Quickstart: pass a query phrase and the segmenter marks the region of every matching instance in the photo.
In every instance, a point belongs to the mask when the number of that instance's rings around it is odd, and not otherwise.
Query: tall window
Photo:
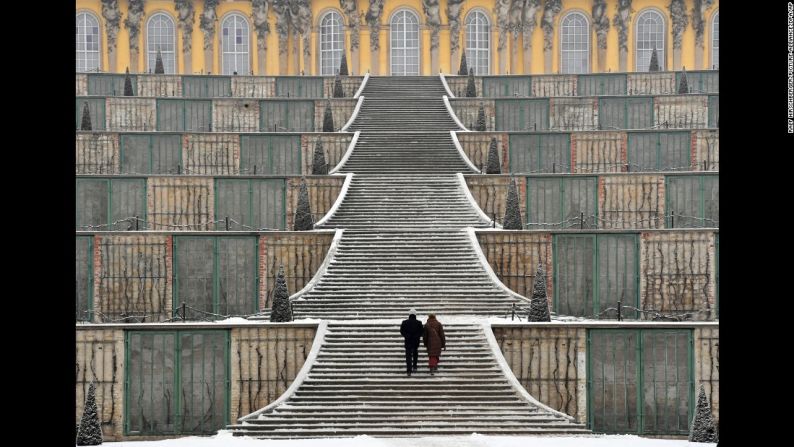
[[[249,28],[247,22],[241,15],[233,14],[226,17],[222,23],[221,45],[222,51],[222,73],[228,75],[236,73],[241,75],[250,74],[249,53]]]
[[[714,14],[712,32],[712,64],[714,69],[719,69],[719,14],[718,12]]]
[[[334,10],[324,15],[320,22],[320,75],[335,75],[339,69],[344,48],[344,30],[343,21],[341,15]]]
[[[636,38],[636,47],[635,57],[636,71],[641,72],[645,72],[649,71],[649,66],[653,50],[656,49],[660,69],[664,71],[665,65],[665,25],[664,20],[661,14],[654,10],[646,10],[640,14],[637,20],[637,27],[635,32]]]
[[[486,15],[480,11],[474,10],[469,13],[466,18],[466,56],[468,67],[473,69],[475,75],[485,75],[489,74],[490,60],[490,24]]]
[[[92,14],[85,12],[81,12],[76,15],[76,70],[79,72],[96,71],[99,69],[100,39],[98,19]]]
[[[419,30],[418,17],[413,12],[406,10],[401,10],[394,14],[390,24],[391,46],[391,74],[396,76],[419,75]]]
[[[176,73],[175,49],[176,45],[175,38],[175,26],[173,21],[168,15],[161,13],[157,13],[150,18],[147,25],[147,57],[149,70],[153,73],[156,65],[156,57],[159,49],[162,58],[165,73],[171,74]]]
[[[560,50],[561,72],[569,74],[588,73],[589,69],[590,27],[587,19],[582,13],[576,12],[571,12],[564,17],[561,22],[561,39]]]

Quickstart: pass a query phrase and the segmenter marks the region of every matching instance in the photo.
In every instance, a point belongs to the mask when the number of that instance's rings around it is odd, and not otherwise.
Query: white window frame
[[[579,11],[570,11],[561,18],[560,23],[560,37],[559,41],[560,51],[560,73],[567,74],[585,74],[591,72],[591,25],[587,15]],[[585,49],[565,49],[566,31],[566,27],[569,29],[576,29],[573,25],[566,26],[566,21],[572,20],[575,16],[584,21],[584,33],[567,35],[569,38],[580,35],[585,36]],[[581,54],[583,51],[586,55],[586,61],[582,71],[572,70],[565,61],[573,59],[566,58],[566,54]],[[578,42],[571,42],[575,44]]]
[[[169,14],[162,12],[156,12],[149,17],[146,23],[146,66],[154,74],[157,50],[153,46],[151,28],[152,23],[156,18],[163,17],[171,25],[173,51],[161,50],[161,54],[163,57],[164,70],[166,74],[176,74],[178,66],[176,56],[177,43],[176,40],[177,34],[175,21]],[[166,59],[166,54],[170,54],[173,56]]]
[[[712,19],[711,30],[711,69],[719,69],[719,11],[716,11],[713,15]],[[715,64],[715,52],[717,56]],[[715,40],[715,35],[717,36]]]
[[[342,15],[335,10],[329,10],[320,17],[318,29],[319,29],[318,48],[320,75],[325,76],[336,75],[339,69],[344,48],[345,36],[345,24]]]
[[[219,39],[219,44],[221,55],[221,70],[223,75],[233,75],[235,71],[239,75],[249,75],[251,72],[251,62],[250,27],[248,22],[244,16],[236,12],[227,14],[221,21],[221,29]],[[227,49],[226,45],[229,41],[224,35],[224,29],[229,29],[231,37],[231,48]],[[236,43],[236,32],[239,29],[243,29],[241,45]],[[227,61],[230,65],[227,69]],[[238,26],[241,22],[242,27]]]
[[[465,23],[465,48],[468,68],[474,68],[474,75],[486,75],[490,74],[491,57],[491,24],[488,15],[482,11],[477,9],[473,9],[466,14]],[[483,54],[485,55],[485,66],[479,63],[480,59]],[[481,46],[484,37],[485,46]]]
[[[390,34],[389,38],[390,46],[390,72],[392,76],[415,76],[421,74],[421,37],[419,16],[413,11],[409,9],[400,9],[394,13],[390,19]],[[408,19],[409,16],[415,20],[416,30],[416,47],[408,46],[408,36],[407,29],[409,24]],[[416,49],[416,71],[409,72],[407,67],[409,59],[405,52]],[[401,61],[396,61],[395,50],[403,50],[403,56]],[[399,41],[397,32],[400,32],[403,38]],[[402,66],[401,72],[394,68],[398,66]],[[401,45],[394,45],[398,43]]]
[[[661,21],[661,46],[656,48],[660,69],[663,72],[666,68],[666,61],[667,25],[664,15],[656,9],[646,9],[639,13],[635,22],[634,56],[635,62],[635,70],[638,72],[649,72],[650,58],[654,47],[646,49],[639,49],[640,35],[640,30],[642,20],[646,17],[655,16]],[[640,54],[641,52],[649,54],[647,60],[641,65],[640,63],[641,59]],[[644,33],[649,36],[646,40],[651,41],[650,36],[651,32],[647,31]],[[658,38],[653,40],[658,42]],[[655,32],[652,34],[659,34]]]
[[[101,70],[102,62],[101,39],[102,33],[99,18],[91,12],[87,11],[78,11],[76,14],[76,71],[81,72],[97,72]],[[85,36],[90,35],[87,31],[93,24],[87,24],[89,19],[96,23],[97,32],[95,36],[96,40],[96,50],[89,50],[87,46]],[[96,60],[96,67],[88,67],[89,56],[95,56]],[[82,49],[79,37],[81,29],[83,32],[83,40]],[[83,64],[82,70],[80,64],[81,60]],[[83,19],[81,24],[81,18]]]

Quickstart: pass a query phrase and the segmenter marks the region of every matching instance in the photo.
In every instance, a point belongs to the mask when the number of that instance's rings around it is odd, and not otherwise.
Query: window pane
[[[339,69],[343,50],[344,36],[343,24],[341,16],[335,12],[330,12],[322,18],[320,26],[320,61],[321,65],[320,70],[320,75],[335,75]]]
[[[569,74],[584,73],[589,73],[589,68],[588,64],[589,56],[589,35],[590,31],[588,21],[582,14],[574,12],[569,14],[562,20],[561,31],[561,72]]]
[[[665,65],[665,59],[664,22],[662,16],[656,11],[649,10],[642,13],[637,20],[636,43],[636,71],[649,71],[650,60],[653,50],[656,49],[660,69],[664,71]]]
[[[150,18],[147,28],[147,50],[149,71],[154,72],[156,65],[156,58],[159,50],[162,58],[165,73],[171,74],[176,73],[175,54],[175,32],[173,20],[165,14],[159,13]]]
[[[99,31],[98,20],[90,13],[83,12],[76,15],[76,69],[79,72],[96,71],[99,69]]]

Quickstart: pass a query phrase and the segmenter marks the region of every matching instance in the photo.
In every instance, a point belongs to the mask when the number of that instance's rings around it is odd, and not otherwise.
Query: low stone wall
[[[76,424],[80,421],[88,388],[91,382],[95,383],[97,407],[101,422],[104,441],[138,440],[172,438],[182,435],[134,436],[124,434],[125,396],[125,381],[130,379],[125,352],[125,333],[129,331],[200,331],[205,330],[224,331],[229,333],[230,347],[229,355],[226,359],[229,376],[229,421],[236,424],[236,419],[264,407],[280,397],[294,380],[305,362],[313,344],[317,328],[317,324],[285,323],[274,324],[266,323],[237,325],[184,323],[177,326],[167,324],[145,325],[120,324],[76,325]]]
[[[450,105],[460,121],[467,129],[474,131],[477,123],[479,106],[482,104],[485,113],[486,131],[496,131],[496,112],[494,100],[482,99],[455,99],[450,101]]]
[[[487,166],[487,162],[491,139],[495,138],[497,142],[497,150],[499,155],[501,170],[504,173],[509,172],[509,139],[507,133],[497,132],[457,132],[457,137],[464,152],[472,163],[477,167],[484,171]]]
[[[634,256],[639,258],[638,265],[639,308],[667,315],[687,314],[687,319],[697,321],[716,320],[716,258],[714,230],[692,230],[623,231],[618,234],[635,234],[639,245]],[[555,235],[568,234],[593,234],[586,231],[516,231],[478,230],[476,234],[482,250],[489,264],[499,279],[512,290],[529,298],[533,289],[535,272],[539,263],[543,263],[547,276],[547,293],[550,304],[554,302],[555,286],[555,255],[552,246]],[[617,274],[603,269],[600,273],[604,278]],[[652,319],[652,314],[642,314],[641,319]],[[613,231],[606,232],[600,230],[600,234],[617,233]],[[614,314],[608,314],[604,318],[615,318]]]
[[[703,384],[710,399],[715,422],[719,422],[719,327],[717,323],[613,323],[583,322],[579,323],[542,323],[492,324],[492,330],[504,357],[517,379],[532,396],[554,409],[575,417],[578,423],[588,423],[587,395],[588,379],[587,363],[588,357],[587,334],[592,329],[644,330],[665,329],[692,330],[694,345],[694,372],[695,400],[699,386]]]

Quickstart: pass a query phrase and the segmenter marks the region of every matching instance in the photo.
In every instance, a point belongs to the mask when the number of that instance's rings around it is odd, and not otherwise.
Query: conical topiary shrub
[[[314,222],[311,212],[308,190],[306,184],[305,179],[301,179],[297,208],[294,218],[293,231],[304,231],[313,230]]]
[[[346,56],[346,54],[343,50],[340,63],[339,72],[338,74],[342,76],[348,76],[349,74],[348,66]]]
[[[124,96],[134,96],[134,92],[133,90],[131,77],[129,72],[129,68],[127,67],[125,74],[124,85]]]
[[[316,143],[313,155],[312,172],[313,175],[328,175],[328,167],[324,153],[322,141],[318,139],[317,143]]]
[[[523,229],[522,219],[520,209],[516,183],[511,179],[508,190],[505,213],[503,221],[503,229],[508,230],[519,230]]]
[[[284,275],[283,265],[281,265],[277,274],[270,317],[270,322],[288,322],[293,320],[292,310],[285,278]]]
[[[90,112],[88,102],[84,102],[82,112],[82,116],[80,130],[88,130],[88,131],[92,130],[92,126]]]
[[[548,305],[548,300],[546,288],[546,275],[541,263],[539,264],[536,272],[528,317],[528,321],[535,322],[550,322],[550,315]]]
[[[155,74],[163,74],[165,73],[164,68],[162,57],[160,50],[158,49],[157,54],[156,52],[155,70]]]
[[[473,69],[470,69],[468,76],[466,92],[466,97],[477,97],[477,94],[475,81],[473,71]]]
[[[337,76],[334,81],[333,96],[335,98],[340,98],[344,97],[344,93],[340,77],[338,76]]]
[[[710,403],[704,389],[702,383],[699,390],[696,410],[693,419],[689,439],[690,442],[717,442],[718,438],[716,428],[713,421]]]
[[[497,146],[497,142],[496,138],[492,138],[490,142],[489,150],[487,160],[486,174],[501,174],[500,162],[499,157]]]
[[[660,69],[657,52],[655,47],[654,47],[651,55],[649,67],[649,72],[656,72],[660,71]]]
[[[476,131],[485,131],[486,129],[485,118],[485,114],[484,107],[483,103],[480,103],[479,106],[478,111],[477,122],[475,128]]]
[[[464,75],[464,76],[469,74],[469,70],[467,65],[466,54],[465,50],[462,52],[459,70],[457,75]]]
[[[689,93],[689,89],[686,74],[685,67],[682,72],[680,82],[678,88],[678,94],[685,94]]]
[[[328,101],[324,112],[323,125],[323,132],[335,132],[335,128],[332,114],[330,101]]]
[[[96,402],[95,391],[95,386],[92,381],[89,386],[88,394],[86,398],[82,418],[78,429],[76,443],[78,446],[99,445],[103,442],[101,429]]]

